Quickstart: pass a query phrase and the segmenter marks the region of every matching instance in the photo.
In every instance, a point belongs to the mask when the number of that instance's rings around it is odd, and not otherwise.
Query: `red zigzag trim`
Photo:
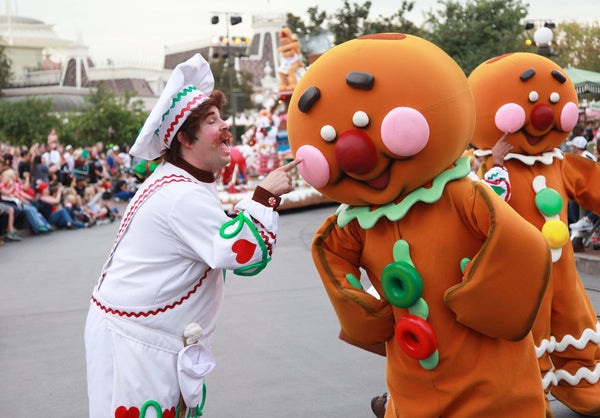
[[[177,306],[182,304],[186,300],[201,286],[208,273],[212,269],[207,269],[203,277],[199,281],[197,285],[192,289],[184,296],[180,299],[164,307],[160,308],[156,310],[144,312],[126,312],[109,308],[101,304],[96,298],[92,296],[92,301],[102,310],[107,313],[119,315],[119,316],[134,317],[138,318],[144,316],[142,317],[147,317],[151,315],[156,315],[164,312]]]
[[[183,116],[186,111],[190,110],[191,106],[197,102],[199,100],[208,97],[204,95],[200,95],[195,98],[191,101],[188,104],[185,108],[181,110],[179,114],[176,115],[174,120],[170,125],[165,135],[164,142],[166,144],[168,144],[168,140],[172,133],[174,129],[174,127]]]

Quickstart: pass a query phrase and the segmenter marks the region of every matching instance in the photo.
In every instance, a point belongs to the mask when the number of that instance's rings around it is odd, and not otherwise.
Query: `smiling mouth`
[[[538,144],[543,138],[543,136],[534,136],[529,134],[525,132],[523,132],[524,135],[529,145],[534,146]]]
[[[371,187],[378,190],[382,190],[386,188],[389,181],[389,168],[387,168],[380,176],[372,180],[366,181],[365,183],[367,184]]]

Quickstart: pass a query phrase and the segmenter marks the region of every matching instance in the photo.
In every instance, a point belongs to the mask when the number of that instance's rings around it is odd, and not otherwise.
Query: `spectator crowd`
[[[75,148],[70,145],[62,145],[54,129],[49,134],[46,143],[38,143],[26,148],[0,143],[0,154],[2,158],[2,164],[0,180],[0,246],[9,241],[21,241],[24,234],[38,235],[50,233],[58,229],[80,229],[111,222],[120,217],[119,209],[112,202],[119,201],[128,201],[134,196],[138,184],[144,179],[136,176],[135,167],[136,163],[128,153],[128,146],[112,145],[106,149],[102,141],[90,146]],[[140,166],[146,166],[145,162],[140,162]]]
[[[129,145],[110,145],[106,150],[102,142],[79,148],[61,144],[55,131],[51,130],[45,143],[38,143],[28,147],[19,147],[0,143],[0,154],[3,158],[0,180],[0,247],[7,241],[21,241],[23,233],[35,235],[50,233],[57,229],[79,229],[113,221],[121,215],[113,202],[127,202],[133,197],[138,186],[158,165],[159,161],[134,160],[129,154]],[[600,131],[597,123],[590,122],[585,127],[578,125],[560,148],[564,152],[569,152],[600,162]],[[569,202],[568,213],[571,230],[590,229],[599,218],[574,202]]]

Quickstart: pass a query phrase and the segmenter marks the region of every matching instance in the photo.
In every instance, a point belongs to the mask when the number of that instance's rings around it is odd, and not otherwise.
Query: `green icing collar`
[[[383,215],[393,222],[400,220],[414,204],[420,201],[427,203],[431,203],[436,202],[440,198],[447,183],[451,181],[464,177],[469,173],[471,169],[469,156],[464,156],[457,160],[454,167],[443,172],[434,179],[430,188],[421,187],[411,192],[401,201],[397,203],[391,202],[374,210],[367,206],[362,206],[354,207],[344,204],[340,205],[336,212],[338,226],[343,227],[356,218],[360,226],[364,229],[371,229]]]

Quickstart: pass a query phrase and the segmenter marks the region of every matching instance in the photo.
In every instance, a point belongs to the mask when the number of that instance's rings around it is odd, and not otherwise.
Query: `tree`
[[[596,22],[592,24],[582,24],[575,22],[569,22],[565,23],[561,23],[554,32],[559,34],[557,38],[561,40],[560,45],[553,47],[556,62],[562,66],[572,66],[577,68],[591,71],[600,72],[600,56],[597,51],[600,51],[600,24]]]
[[[342,8],[337,9],[329,23],[329,28],[334,35],[334,44],[337,45],[365,34],[364,28],[368,25],[367,21],[372,3],[368,0],[362,5],[355,3],[352,5],[346,0],[345,0]]]
[[[108,144],[133,143],[147,116],[141,101],[134,98],[134,94],[128,90],[119,97],[115,97],[114,92],[106,90],[103,83],[99,83],[96,89],[86,100],[89,106],[76,112],[69,112],[66,124],[57,127],[57,132],[62,142],[80,146],[93,144],[99,141]]]
[[[252,75],[245,73],[236,71],[233,67],[228,65],[230,61],[224,57],[220,57],[215,59],[209,59],[211,70],[213,74],[215,82],[215,88],[223,92],[227,98],[227,102],[224,108],[224,113],[231,115],[233,108],[233,101],[236,100],[236,111],[240,112],[247,108],[252,108],[252,103],[250,98],[253,91],[252,82]]]
[[[469,0],[464,5],[458,1],[446,0],[439,0],[442,6],[439,10],[427,13],[426,27],[430,30],[423,35],[441,48],[455,60],[467,75],[478,65],[488,59],[506,53],[519,51],[523,49],[525,38],[524,28],[521,22],[527,14],[527,5],[518,0]]]
[[[398,11],[389,17],[387,17],[380,15],[378,20],[371,22],[366,22],[364,34],[373,33],[378,33],[395,32],[415,35],[419,36],[421,33],[421,29],[412,22],[405,18],[405,14],[411,11],[414,7],[414,1],[403,0],[401,7]]]
[[[11,75],[11,67],[12,63],[6,54],[5,47],[1,42],[0,38],[0,97],[2,94],[2,90],[8,86]]]
[[[287,26],[298,35],[302,45],[303,55],[309,55],[305,45],[314,38],[329,34],[333,37],[333,44],[337,45],[360,36],[373,33],[390,32],[408,33],[418,35],[421,31],[415,24],[405,18],[405,14],[413,9],[415,1],[403,0],[400,9],[389,17],[379,15],[375,20],[369,18],[372,1],[367,1],[362,4],[355,3],[351,4],[345,0],[342,7],[329,17],[325,11],[321,11],[317,6],[307,9],[308,23],[304,22],[301,18],[290,13],[287,14]]]
[[[329,39],[330,32],[325,25],[327,17],[327,12],[319,10],[318,6],[307,8],[308,22],[306,25],[301,18],[290,13],[287,14],[287,19],[286,26],[290,28],[292,33],[297,35],[301,45],[301,52],[304,62],[310,54],[317,53],[321,53],[332,45]]]
[[[59,121],[55,115],[51,113],[52,102],[51,99],[28,98],[16,101],[0,100],[0,141],[16,145],[29,147],[35,143],[46,142],[48,133],[52,127],[59,125]]]
[[[286,26],[290,28],[293,33],[297,34],[299,38],[303,38],[307,37],[320,35],[327,32],[327,28],[323,26],[326,22],[327,18],[327,12],[319,10],[319,6],[314,6],[307,9],[308,21],[305,25],[304,21],[301,18],[290,13],[287,14],[287,19]]]

